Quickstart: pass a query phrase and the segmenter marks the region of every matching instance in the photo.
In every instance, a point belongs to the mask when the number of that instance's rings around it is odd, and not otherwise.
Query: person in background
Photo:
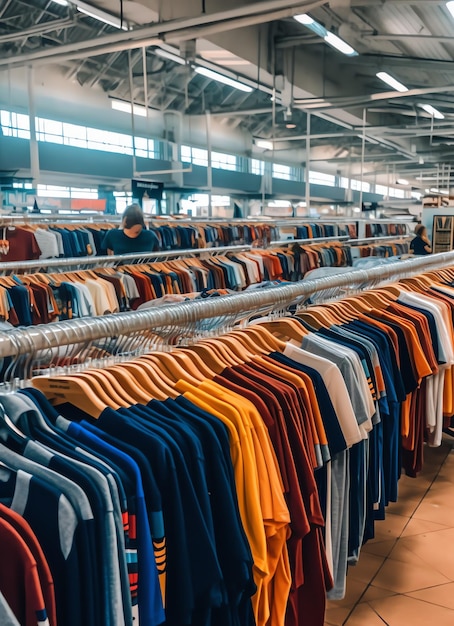
[[[426,255],[431,253],[432,249],[429,240],[427,236],[427,230],[425,226],[420,224],[415,227],[415,235],[414,239],[410,242],[410,249],[413,254],[418,255]]]
[[[132,204],[125,209],[122,221],[121,228],[108,231],[104,238],[102,247],[107,250],[108,255],[119,255],[131,253],[142,253],[151,252],[159,250],[159,241],[156,235],[151,231],[146,228],[143,212],[138,204]]]

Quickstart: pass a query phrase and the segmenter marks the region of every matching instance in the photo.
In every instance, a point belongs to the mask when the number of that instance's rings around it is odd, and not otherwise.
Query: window
[[[344,189],[349,189],[350,187],[350,182],[349,178],[345,177],[341,177],[340,180],[340,187]]]
[[[273,164],[272,171],[272,173],[273,177],[287,180],[291,180],[292,178],[291,169],[293,169],[289,166],[284,165],[280,164]]]
[[[118,191],[120,192],[114,191],[113,194],[115,198],[116,204],[116,213],[120,215],[123,214],[128,205],[132,204],[132,192]]]
[[[211,158],[212,167],[218,169],[222,169],[226,170],[237,171],[237,157],[233,155],[222,153],[212,151]]]
[[[250,170],[252,174],[263,176],[264,172],[264,161],[256,159],[251,159],[250,162]]]
[[[94,188],[86,188],[70,187],[50,185],[38,184],[37,187],[37,196],[41,197],[87,199],[98,199],[98,190]]]
[[[327,174],[321,172],[309,171],[309,180],[310,184],[315,184],[328,186],[333,187],[335,186],[335,176]]]
[[[389,190],[389,194],[391,197],[398,198],[405,198],[405,190],[391,187]]]
[[[351,183],[351,189],[354,190],[358,191],[369,192],[370,190],[370,184],[364,181],[357,180],[352,178]]]
[[[375,193],[379,195],[388,196],[388,191],[389,191],[387,186],[376,184],[375,187]]]
[[[30,139],[30,132],[29,117],[30,116],[2,110],[0,113],[0,119],[2,131],[4,136],[15,137],[19,138]]]
[[[37,139],[39,141],[43,141],[47,142],[63,144],[63,124],[60,122],[38,118],[37,119],[36,127]]]
[[[208,151],[206,150],[182,145],[180,153],[182,162],[192,163],[196,165],[207,167],[208,165]]]

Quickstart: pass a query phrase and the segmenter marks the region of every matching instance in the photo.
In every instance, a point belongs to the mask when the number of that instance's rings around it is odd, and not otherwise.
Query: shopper
[[[110,230],[104,238],[102,247],[107,250],[108,255],[119,255],[131,253],[144,253],[159,250],[159,241],[156,235],[151,231],[146,228],[143,212],[138,204],[132,204],[126,208],[123,217],[121,228]]]
[[[415,235],[414,239],[410,242],[410,250],[416,255],[426,255],[431,253],[432,249],[429,240],[427,236],[427,230],[425,226],[420,224],[415,227]]]

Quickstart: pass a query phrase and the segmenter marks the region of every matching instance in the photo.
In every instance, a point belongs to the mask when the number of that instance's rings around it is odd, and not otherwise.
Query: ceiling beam
[[[62,30],[69,27],[74,27],[78,23],[70,19],[65,18],[65,19],[54,20],[38,24],[24,30],[16,31],[0,36],[0,45],[5,43],[17,41],[17,39],[28,38],[28,37],[41,35],[56,30]]]
[[[60,46],[56,48],[44,49],[34,52],[0,59],[0,67],[8,68],[23,67],[24,65],[60,62],[124,50],[159,44],[165,39],[169,39],[178,34],[178,38],[189,39],[201,36],[201,28],[207,26],[213,33],[225,31],[228,24],[228,30],[255,24],[265,23],[276,18],[276,12],[281,12],[283,17],[288,17],[303,12],[309,11],[324,4],[324,0],[262,0],[262,1],[214,13],[199,15],[195,17],[171,20],[166,21],[128,31],[116,32],[115,34]]]

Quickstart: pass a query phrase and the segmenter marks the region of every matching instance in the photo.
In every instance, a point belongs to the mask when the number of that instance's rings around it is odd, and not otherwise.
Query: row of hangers
[[[324,305],[312,306],[297,313],[296,317],[285,316],[277,319],[261,319],[241,329],[236,329],[214,338],[204,338],[187,347],[180,347],[170,352],[155,352],[104,368],[94,368],[87,371],[52,377],[40,376],[33,379],[32,384],[39,389],[55,404],[70,402],[96,419],[106,407],[117,409],[139,403],[148,403],[151,398],[162,400],[180,395],[175,388],[176,381],[183,380],[195,385],[220,373],[226,368],[252,360],[260,362],[264,356],[274,351],[283,351],[287,341],[292,340],[300,343],[307,333],[319,328],[342,324],[378,309],[383,309],[398,299],[402,290],[407,290],[424,292],[436,282],[450,282],[454,280],[454,267],[410,278]]]

